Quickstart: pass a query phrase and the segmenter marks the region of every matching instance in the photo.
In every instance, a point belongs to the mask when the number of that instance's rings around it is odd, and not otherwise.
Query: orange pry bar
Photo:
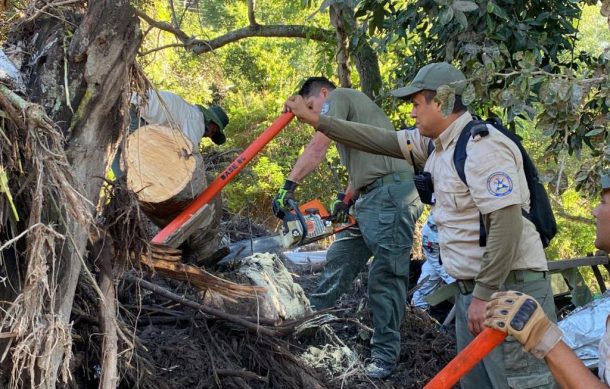
[[[277,119],[224,170],[221,174],[217,176],[203,192],[194,199],[192,203],[179,214],[152,239],[151,243],[165,246],[172,236],[180,229],[189,223],[192,217],[215,197],[235,176],[240,171],[252,160],[254,156],[270,142],[294,117],[293,113],[288,112],[283,114]]]
[[[506,337],[506,333],[489,328],[487,328],[482,332],[438,373],[433,379],[424,386],[424,389],[447,389],[452,388],[455,384],[490,352],[497,346],[503,342]]]

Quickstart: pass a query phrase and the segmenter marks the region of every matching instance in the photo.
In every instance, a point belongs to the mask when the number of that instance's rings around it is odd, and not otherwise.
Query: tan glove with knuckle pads
[[[492,295],[492,299],[487,306],[485,325],[494,329],[504,332],[518,340],[523,346],[525,351],[531,352],[535,357],[542,359],[562,338],[561,330],[546,315],[536,300],[530,296],[520,292],[509,291],[505,292],[497,292]]]

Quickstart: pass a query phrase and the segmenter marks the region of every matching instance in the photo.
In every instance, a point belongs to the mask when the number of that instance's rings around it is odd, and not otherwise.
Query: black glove
[[[345,199],[345,193],[338,193],[335,201],[331,204],[332,211],[332,215],[331,217],[334,222],[339,223],[346,223],[348,220],[350,207],[355,203],[351,198],[346,204]]]
[[[298,185],[297,183],[290,180],[286,179],[282,188],[279,190],[272,203],[272,209],[275,216],[281,219],[284,217],[284,209],[290,209],[290,207],[288,204],[288,200],[296,201],[294,196],[294,192]]]

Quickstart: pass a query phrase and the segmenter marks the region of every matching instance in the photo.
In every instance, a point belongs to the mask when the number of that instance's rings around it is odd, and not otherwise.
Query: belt
[[[474,290],[475,284],[475,280],[456,280],[454,283],[448,284],[441,287],[429,295],[424,298],[432,307],[458,294],[468,295]],[[505,285],[509,284],[513,284],[521,282],[530,282],[548,278],[548,271],[518,270],[513,270],[508,275],[504,283]]]
[[[413,173],[409,171],[402,171],[400,172],[396,172],[385,175],[376,179],[371,183],[362,187],[359,191],[361,194],[365,194],[375,189],[383,186],[400,182],[404,182],[410,179],[413,179]]]
[[[519,270],[512,270],[508,275],[505,281],[505,284],[513,284],[521,282],[530,282],[548,278],[548,271]]]

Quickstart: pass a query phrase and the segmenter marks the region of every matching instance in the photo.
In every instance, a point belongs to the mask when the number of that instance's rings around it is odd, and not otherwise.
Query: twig
[[[138,284],[142,287],[155,293],[186,306],[196,309],[206,314],[212,315],[225,320],[232,322],[241,326],[252,332],[261,334],[272,337],[276,337],[280,334],[276,331],[256,324],[239,317],[208,306],[203,305],[178,295],[154,284],[128,273],[126,273],[123,278]]]
[[[244,369],[240,370],[230,369],[217,369],[216,372],[219,376],[225,376],[240,377],[246,379],[252,379],[267,383],[269,382],[268,377],[264,377],[260,376],[253,372],[248,371]]]
[[[36,13],[23,21],[22,23],[28,22],[36,18],[42,13],[46,13],[46,10],[52,7],[56,7],[73,4],[78,3],[82,3],[85,1],[83,0],[65,0],[67,1],[51,2],[47,3],[47,4],[39,9],[35,9]]]
[[[150,50],[144,51],[146,52],[139,53],[139,56],[145,56],[152,53],[163,50],[167,48],[176,47],[182,47],[186,48],[187,46],[186,44],[182,43],[171,43],[173,44],[169,44],[159,47]]]
[[[6,248],[14,243],[27,234],[33,229],[40,226],[47,227],[44,223],[36,223],[24,231],[14,238],[6,242],[1,246],[0,247],[0,251],[4,250]],[[63,236],[55,231],[51,229],[48,229],[48,231],[63,239]]]

